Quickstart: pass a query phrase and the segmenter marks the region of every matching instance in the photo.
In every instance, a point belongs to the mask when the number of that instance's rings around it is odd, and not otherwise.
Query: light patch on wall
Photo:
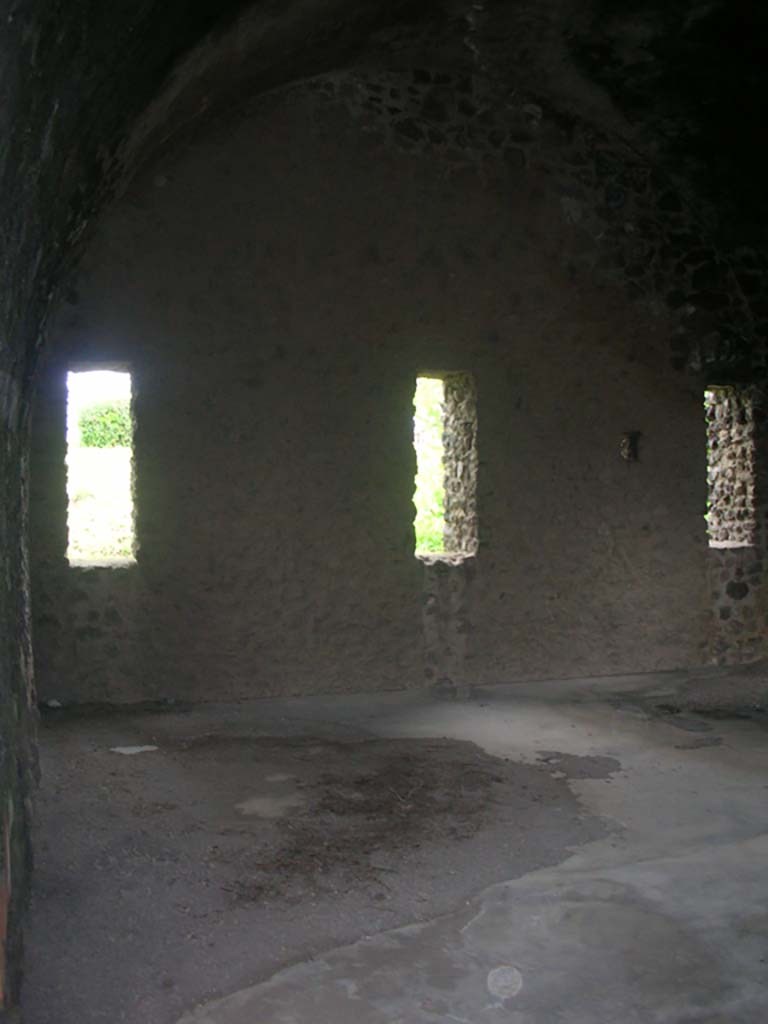
[[[126,564],[134,561],[134,523],[132,487],[132,459],[131,376],[127,371],[107,370],[70,371],[67,376],[67,434],[68,560],[71,565]]]
[[[415,481],[414,504],[416,511],[414,523],[416,555],[420,557],[443,556],[455,561],[475,554],[477,549],[476,483],[477,476],[476,419],[475,388],[473,378],[467,373],[451,372],[417,377],[414,399],[414,445],[417,457],[417,473]]]

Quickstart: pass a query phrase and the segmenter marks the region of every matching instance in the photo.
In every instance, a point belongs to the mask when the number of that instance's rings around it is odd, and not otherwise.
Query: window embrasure
[[[67,557],[70,565],[124,565],[134,562],[133,455],[133,437],[131,407],[131,376],[128,371],[110,369],[70,371],[67,376],[67,457],[68,537]]]
[[[708,500],[706,517],[710,548],[747,547],[755,544],[756,522],[755,481],[755,437],[753,404],[749,389],[730,387],[713,387],[705,390],[704,401],[706,427]]]
[[[474,379],[467,373],[447,372],[417,377],[414,401],[414,444],[417,456],[416,488],[414,492],[416,553],[419,557],[442,557],[457,561],[475,554],[478,546],[476,499],[477,473],[477,422]]]

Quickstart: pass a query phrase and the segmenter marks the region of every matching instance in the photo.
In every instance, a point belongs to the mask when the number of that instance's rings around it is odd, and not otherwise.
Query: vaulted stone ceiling
[[[576,62],[612,99],[634,125],[647,148],[654,148],[722,207],[721,229],[730,241],[765,241],[767,209],[764,182],[768,153],[765,126],[767,108],[764,57],[768,28],[768,7],[750,0],[689,0],[683,3],[602,0],[570,47]]]
[[[118,175],[117,151],[132,122],[159,90],[179,58],[210,31],[223,35],[244,5],[241,0],[143,0],[121,0],[107,4],[76,0],[12,0],[0,25],[0,140],[0,243],[4,287],[0,297],[0,371],[28,382],[34,365],[34,347],[64,258]],[[288,4],[262,1],[253,6],[254,50],[262,66],[264,86],[337,63],[381,22],[383,10],[392,19],[414,4],[304,0]]]
[[[738,237],[761,238],[761,217],[755,216],[755,203],[765,212],[761,177],[766,163],[763,45],[768,35],[768,9],[749,0],[536,0],[527,3],[516,0],[434,0],[430,3],[352,5],[353,19],[344,8],[351,5],[322,3],[295,5],[265,27],[263,6],[256,5],[234,34],[251,54],[250,69],[256,85],[307,73],[349,60],[377,60],[391,64],[476,67],[531,94],[539,94],[606,127],[619,130],[647,152],[674,162],[678,173],[700,184],[711,198],[732,203],[730,220],[724,227]],[[238,71],[248,70],[248,60],[235,61]]]
[[[673,166],[677,176],[693,184],[727,213],[721,226],[731,242],[762,240],[766,209],[762,179],[768,147],[762,129],[766,108],[763,85],[762,48],[768,33],[768,10],[749,0],[528,0],[434,0],[419,4],[301,3],[282,7],[278,17],[264,4],[250,6],[249,13],[223,23],[188,70],[210,92],[227,96],[227,81],[241,88],[245,79],[256,89],[347,62],[374,62],[402,67],[427,66],[479,70],[529,95],[544,97],[560,108],[621,134],[649,156]]]
[[[174,123],[235,100],[239,91],[260,89],[347,63],[364,62],[473,68],[618,134],[719,210],[717,234],[729,246],[764,244],[766,204],[762,180],[766,161],[761,56],[768,16],[765,6],[745,0],[542,0],[301,0],[244,4],[241,0],[90,3],[83,0],[16,0],[10,3],[2,27],[2,90],[0,180],[4,290],[2,312],[5,369],[27,378],[33,363],[18,349],[9,364],[8,345],[36,336],[63,258],[120,171],[119,148],[137,118],[164,89],[166,100],[144,124],[148,143],[164,138]],[[168,79],[178,62],[190,53],[180,75]]]

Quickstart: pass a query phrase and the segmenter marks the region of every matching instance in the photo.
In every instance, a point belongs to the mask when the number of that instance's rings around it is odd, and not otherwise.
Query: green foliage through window
[[[130,447],[132,435],[129,399],[114,399],[112,400],[93,404],[84,408],[79,415],[78,424],[82,447],[91,448]]]
[[[128,371],[105,369],[92,369],[67,372],[67,454],[68,536],[67,557],[71,565],[108,564],[129,564],[135,560],[133,501],[133,448],[131,405],[131,377]]]
[[[417,456],[417,473],[415,483],[414,504],[416,508],[415,524],[416,553],[443,552],[445,524],[444,515],[443,417],[443,404],[444,394],[443,383],[441,379],[419,377],[417,381],[414,403],[414,445]]]

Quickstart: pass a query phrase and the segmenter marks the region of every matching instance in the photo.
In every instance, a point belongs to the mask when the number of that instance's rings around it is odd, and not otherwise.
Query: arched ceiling
[[[230,103],[238,90],[253,91],[345,63],[363,62],[398,67],[430,66],[479,70],[528,95],[544,97],[562,110],[593,121],[600,128],[617,132],[650,157],[665,164],[724,211],[722,227],[733,243],[763,241],[767,207],[762,184],[768,149],[763,127],[766,111],[762,49],[768,34],[768,9],[750,0],[484,0],[433,0],[422,4],[306,2],[284,5],[254,4],[219,25],[219,30],[190,52],[154,110],[155,117],[185,120],[221,100]]]
[[[338,0],[194,0],[114,0],[110,5],[86,0],[10,0],[0,31],[2,106],[0,113],[0,227],[4,288],[0,301],[4,372],[28,378],[35,359],[28,356],[67,255],[117,179],[126,156],[136,160],[184,124],[219,105],[233,104],[239,95],[349,63],[471,67],[529,95],[546,97],[556,108],[573,113],[621,136],[719,211],[718,230],[729,246],[765,243],[766,203],[762,181],[767,154],[763,126],[762,47],[768,15],[764,6],[744,0]]]

